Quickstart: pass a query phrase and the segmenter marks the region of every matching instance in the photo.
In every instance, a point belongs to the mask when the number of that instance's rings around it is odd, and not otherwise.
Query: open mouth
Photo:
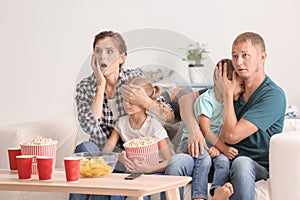
[[[126,107],[126,112],[129,113],[133,111],[132,108],[130,108]]]
[[[100,65],[102,68],[106,68],[107,66],[107,64],[103,63]]]

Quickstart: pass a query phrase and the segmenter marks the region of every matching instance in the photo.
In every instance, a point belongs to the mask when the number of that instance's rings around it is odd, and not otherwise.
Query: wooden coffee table
[[[125,196],[129,196],[134,200],[143,200],[143,196],[151,195],[165,191],[168,200],[180,200],[179,191],[179,187],[184,186],[189,183],[192,179],[191,177],[175,176],[153,175],[142,175],[138,178],[134,180],[126,180],[123,178],[129,174],[112,173],[104,177],[94,178],[80,178],[79,182],[75,183],[68,183],[65,179],[65,171],[56,171],[53,173],[53,177],[51,181],[39,181],[36,175],[32,176],[32,180],[19,180],[17,173],[12,173],[8,170],[0,170],[0,190],[17,191],[53,192],[77,193],[86,194],[120,195]]]

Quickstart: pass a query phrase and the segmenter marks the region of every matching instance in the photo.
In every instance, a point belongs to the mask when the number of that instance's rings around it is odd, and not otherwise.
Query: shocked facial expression
[[[94,51],[94,55],[95,55],[100,66],[100,68],[104,76],[112,73],[119,69],[120,64],[124,62],[125,57],[125,53],[120,55],[119,51],[117,47],[114,43],[113,39],[108,37],[108,38],[102,40],[98,40],[95,45]]]
[[[251,42],[247,41],[248,42],[241,42],[232,46],[232,62],[235,70],[238,75],[238,76],[244,80],[246,80],[253,76],[257,73],[261,71],[262,69],[265,58],[265,52],[261,52],[261,50],[257,47],[253,46]]]

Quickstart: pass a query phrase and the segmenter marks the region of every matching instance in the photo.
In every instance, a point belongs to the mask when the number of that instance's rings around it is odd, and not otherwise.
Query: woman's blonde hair
[[[146,93],[151,99],[155,100],[159,97],[160,93],[160,88],[157,86],[151,83],[147,78],[143,77],[134,77],[126,82],[127,85],[132,84],[130,85],[135,85],[143,88]]]

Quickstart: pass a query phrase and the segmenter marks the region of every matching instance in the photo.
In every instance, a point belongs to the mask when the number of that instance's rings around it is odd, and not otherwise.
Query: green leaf
[[[187,53],[185,58],[182,58],[182,60],[190,62],[190,64],[201,64],[201,63],[204,58],[204,54],[210,53],[206,50],[206,49],[205,45],[201,45],[200,43],[196,42],[195,43],[189,44],[187,49]]]

